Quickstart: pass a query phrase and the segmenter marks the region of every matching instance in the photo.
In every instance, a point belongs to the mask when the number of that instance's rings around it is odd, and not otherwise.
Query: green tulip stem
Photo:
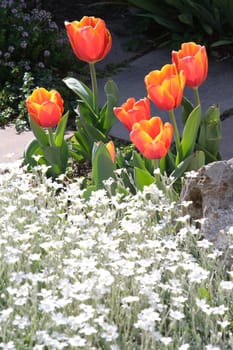
[[[180,140],[179,132],[178,130],[176,121],[174,111],[172,108],[170,111],[169,109],[169,114],[171,123],[173,127],[175,141],[177,153],[179,153],[179,155],[181,151]]]
[[[194,93],[194,97],[196,106],[200,105],[201,104],[200,99],[198,87],[194,87],[193,89]]]
[[[98,100],[98,89],[97,80],[96,76],[95,63],[89,63],[90,68],[90,72],[92,85],[93,98],[94,100],[93,102],[94,106],[94,110],[98,115],[98,107],[99,109]]]
[[[160,160],[159,159],[155,159],[153,160],[154,166],[154,170],[158,169],[159,167],[160,169]]]
[[[49,142],[50,146],[56,146],[54,141],[54,137],[53,133],[52,128],[48,128],[48,134]]]

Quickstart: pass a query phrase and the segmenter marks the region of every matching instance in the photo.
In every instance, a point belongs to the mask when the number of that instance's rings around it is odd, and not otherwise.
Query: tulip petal
[[[29,114],[38,125],[44,127],[55,127],[58,123],[62,115],[64,109],[63,104],[63,100],[61,96],[58,91],[54,90],[48,91],[44,88],[36,88],[31,95],[27,97],[26,102],[27,109]]]
[[[110,50],[112,45],[112,40],[111,35],[109,31],[106,27],[104,20],[99,18],[84,16],[81,21],[65,22],[65,25],[70,43],[73,50],[75,54],[79,59],[89,63],[93,63],[103,59],[107,54]]]
[[[114,144],[112,140],[110,140],[106,145],[106,147],[109,152],[113,163],[115,162],[115,148]]]
[[[148,75],[146,75],[144,79],[148,94],[148,96],[153,102],[157,107],[163,110],[170,110],[175,108],[179,106],[181,102],[183,94],[185,83],[185,78],[182,72],[178,73],[175,63],[172,64],[168,64],[164,65],[160,71],[158,70],[151,71]]]
[[[38,117],[40,126],[47,128],[50,127],[55,127],[58,123],[61,117],[61,115],[60,108],[54,103],[50,101],[48,101],[41,105]]]
[[[154,159],[158,159],[164,157],[167,153],[172,141],[173,131],[172,125],[169,123],[165,123],[164,126],[160,117],[154,117],[149,120],[142,120],[138,123],[135,123],[130,134],[130,138],[133,143],[138,150],[147,158]]]
[[[136,101],[135,98],[128,98],[126,102],[124,103],[119,107],[114,107],[113,111],[116,116],[125,126],[129,131],[131,131],[133,124],[140,121],[141,120],[145,119],[146,120],[150,119],[150,103],[148,99],[146,98]]]
[[[185,75],[186,79],[186,85],[190,87],[196,87],[200,86],[207,77],[208,69],[208,59],[205,46],[198,45],[193,42],[187,43],[182,43],[181,50],[172,52],[172,60],[176,67],[179,72],[183,71]]]

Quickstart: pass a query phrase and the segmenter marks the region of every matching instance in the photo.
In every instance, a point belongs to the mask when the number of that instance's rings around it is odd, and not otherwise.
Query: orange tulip
[[[40,126],[45,128],[54,127],[57,125],[62,116],[64,109],[63,104],[63,100],[60,94],[55,90],[48,91],[44,88],[36,88],[33,92],[26,100],[26,104],[29,114],[36,123]]]
[[[141,120],[146,120],[150,119],[150,103],[148,99],[146,98],[136,101],[135,98],[129,98],[128,100],[119,107],[114,107],[113,109],[114,113],[119,120],[124,124],[129,131],[133,130],[132,129],[133,124],[140,121]]]
[[[208,59],[205,46],[198,45],[193,42],[187,43],[182,43],[181,50],[172,52],[172,62],[176,64],[177,70],[180,72],[182,69],[186,78],[186,85],[190,87],[196,87],[200,86],[207,77],[208,69]]]
[[[65,25],[70,43],[75,54],[80,60],[90,63],[94,63],[103,59],[104,59],[110,50],[112,45],[112,38],[110,33],[106,26],[105,21],[99,18],[84,16],[80,21],[66,22],[65,21]]]
[[[115,162],[115,147],[113,141],[109,141],[106,145],[106,147],[109,152],[113,163]]]
[[[185,77],[183,72],[178,72],[176,68],[175,64],[167,64],[160,70],[155,70],[150,72],[145,78],[145,83],[148,93],[148,97],[152,100],[155,105],[162,110],[170,110],[175,108],[179,106],[181,102],[183,96],[183,92],[185,85]]]
[[[142,153],[144,157],[151,159],[159,159],[166,156],[171,144],[173,135],[173,129],[171,124],[167,122],[164,125],[160,117],[154,117],[149,120],[142,120],[139,122],[134,124],[132,130],[130,134],[130,138],[138,150]]]

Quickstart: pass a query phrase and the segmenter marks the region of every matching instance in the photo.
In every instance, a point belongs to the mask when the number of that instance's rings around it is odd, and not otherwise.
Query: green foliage
[[[62,81],[78,96],[78,105],[76,109],[77,116],[76,121],[77,130],[74,134],[72,140],[71,155],[77,160],[85,159],[91,161],[93,145],[97,141],[107,142],[109,132],[115,122],[116,118],[113,112],[113,107],[118,104],[119,92],[117,86],[111,79],[106,83],[104,88],[106,95],[106,102],[101,109],[95,107],[95,96],[91,89],[82,82],[73,78],[66,78]]]
[[[161,1],[159,0],[147,0],[143,1],[137,0],[127,0],[128,3],[141,9],[142,11],[140,15],[151,18],[158,24],[166,29],[169,35],[174,47],[179,46],[182,41],[196,41],[215,46],[233,44],[233,4],[232,0],[168,0]]]
[[[51,129],[47,129],[48,133],[41,127],[36,124],[32,118],[30,118],[30,122],[31,128],[36,139],[34,140],[26,147],[24,155],[24,162],[28,165],[30,169],[38,165],[44,165],[48,167],[46,175],[54,178],[63,173],[65,173],[67,165],[68,159],[68,147],[67,143],[64,139],[64,135],[67,123],[68,117],[68,113],[66,113],[60,120],[58,124],[54,133],[53,133]]]
[[[84,65],[81,61],[78,63],[72,52],[64,29],[59,29],[55,22],[52,21],[51,14],[41,8],[40,1],[36,1],[36,8],[33,8],[33,2],[31,2],[12,0],[14,1],[1,1],[0,6],[0,95],[0,126],[15,120],[16,126],[19,131],[25,127],[29,127],[25,105],[24,101],[26,96],[30,94],[35,87],[40,86],[44,86],[48,89],[52,88],[56,85],[57,90],[64,90],[63,97],[69,99],[70,96],[61,80],[67,73],[68,67],[74,67],[80,71]]]

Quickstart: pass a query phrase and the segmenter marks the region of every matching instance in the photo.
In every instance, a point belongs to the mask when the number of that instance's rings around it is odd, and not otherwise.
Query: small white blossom
[[[209,274],[209,271],[206,270],[201,267],[197,266],[196,266],[194,270],[194,271],[191,272],[188,276],[188,277],[190,280],[190,282],[193,282],[200,283],[208,278]]]
[[[225,290],[232,290],[233,288],[233,281],[221,281],[220,284],[220,288],[224,289]]]
[[[170,311],[169,313],[171,318],[176,320],[180,320],[184,318],[185,317],[184,313],[181,312],[177,310],[170,310]]]
[[[187,350],[191,347],[190,346],[189,344],[185,344],[181,345],[178,349],[179,350]]]

